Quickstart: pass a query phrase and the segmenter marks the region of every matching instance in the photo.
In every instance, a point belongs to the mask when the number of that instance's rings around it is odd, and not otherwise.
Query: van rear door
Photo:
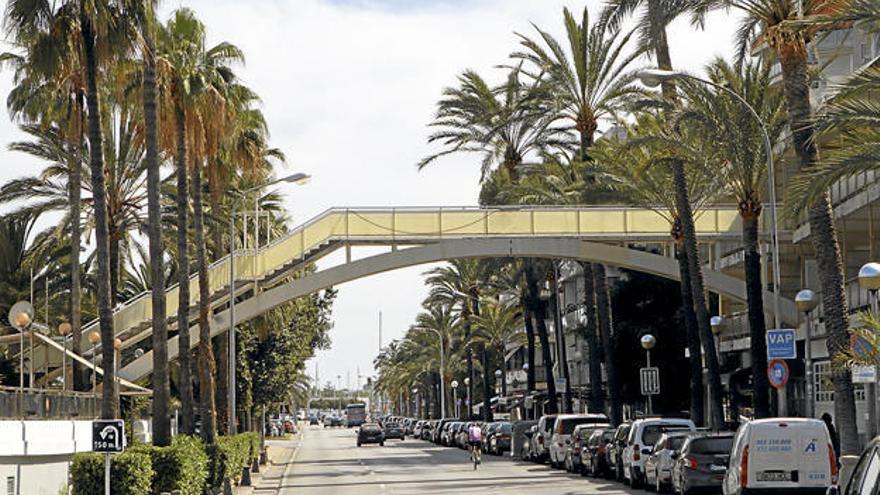
[[[819,422],[779,420],[781,421],[763,421],[753,425],[750,432],[748,458],[748,486],[764,488],[805,487],[814,487],[829,486],[831,481],[828,440],[827,433]]]

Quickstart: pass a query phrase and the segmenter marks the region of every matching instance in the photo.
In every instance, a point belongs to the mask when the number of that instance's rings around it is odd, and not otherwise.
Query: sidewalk
[[[253,475],[252,487],[236,487],[236,495],[277,495],[283,482],[285,472],[291,463],[302,438],[300,433],[292,440],[267,440],[267,449],[269,460],[268,464],[261,467],[261,473]]]

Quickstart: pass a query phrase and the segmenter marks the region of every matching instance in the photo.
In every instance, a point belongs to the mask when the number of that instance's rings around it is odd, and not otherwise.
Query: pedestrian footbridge
[[[208,270],[213,309],[212,336],[226,332],[230,326],[228,306],[230,281],[230,262],[234,262],[237,323],[244,322],[286,302],[332,286],[394,269],[459,258],[492,257],[523,257],[582,260],[645,272],[671,279],[678,279],[678,262],[669,255],[654,254],[627,247],[634,243],[670,244],[670,215],[667,211],[622,207],[584,207],[412,208],[337,208],[328,210],[260,249],[237,250],[233,259],[227,256],[213,263]],[[137,358],[131,349],[151,337],[151,296],[145,292],[114,311],[114,329],[123,342],[123,366],[119,372],[122,379],[135,381],[149,375],[152,365],[151,351]],[[739,239],[741,235],[739,215],[733,206],[702,209],[695,221],[699,242],[710,243],[725,239]],[[719,272],[705,271],[707,289],[741,301],[746,298],[743,281]],[[178,303],[178,288],[174,285],[166,293],[166,315],[171,329],[175,326]],[[344,262],[318,270],[303,270],[337,250],[345,250]],[[351,247],[364,245],[389,247],[387,252],[355,260],[351,256]],[[782,320],[794,325],[797,321],[797,312],[792,301],[782,300]],[[192,317],[194,322],[198,293],[196,275],[190,278]],[[169,357],[174,360],[178,352],[177,336],[169,340]],[[190,348],[198,344],[198,331],[192,331]],[[97,321],[84,326],[83,336],[97,326]],[[84,340],[81,348],[89,350],[89,344]]]

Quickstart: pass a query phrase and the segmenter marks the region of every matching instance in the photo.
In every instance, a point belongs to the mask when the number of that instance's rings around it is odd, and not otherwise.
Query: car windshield
[[[730,452],[733,441],[733,437],[716,437],[712,438],[701,438],[692,440],[690,447],[690,452],[696,454],[724,454]]]
[[[399,425],[396,423],[389,423],[385,425],[387,426],[385,427],[390,428],[399,428]]]
[[[663,433],[670,431],[681,430],[685,430],[690,429],[686,426],[668,425],[650,425],[645,427],[642,436],[642,442],[644,445],[651,446],[655,444]]]
[[[375,431],[379,431],[380,429],[378,425],[363,425],[362,428],[363,431],[371,432]]]
[[[499,430],[504,433],[508,433],[512,432],[512,424],[508,423],[505,423],[500,426]]]
[[[675,451],[680,451],[683,444],[687,437],[679,436],[676,437],[672,437],[668,439],[667,444],[667,449]]]
[[[586,428],[588,429],[581,429],[579,432],[579,437],[581,440],[585,440],[589,439],[591,435],[592,435],[594,430],[590,429]]]

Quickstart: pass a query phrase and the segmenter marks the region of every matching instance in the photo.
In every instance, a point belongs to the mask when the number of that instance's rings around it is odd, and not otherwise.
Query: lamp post
[[[92,330],[88,335],[88,339],[92,346],[92,392],[96,394],[96,374],[97,376],[96,367],[97,355],[96,350],[97,346],[101,341],[101,333],[97,330]]]
[[[647,69],[639,72],[637,76],[644,85],[655,88],[664,82],[679,79],[687,79],[703,83],[732,96],[747,108],[758,123],[762,133],[768,165],[768,193],[770,202],[771,230],[771,242],[773,249],[772,265],[773,269],[773,297],[774,319],[775,329],[781,329],[779,302],[780,279],[777,203],[775,184],[775,170],[772,146],[765,123],[757,112],[744,98],[734,91],[724,86],[702,78],[685,73],[665,70]],[[753,359],[760,359],[760,356],[753,356]]]
[[[421,418],[422,416],[421,417],[420,405],[418,395],[418,389],[417,387],[413,387],[411,391],[412,391],[413,396],[415,403],[415,414],[417,418]]]
[[[805,324],[805,371],[806,413],[807,417],[813,418],[814,414],[814,393],[812,353],[812,324],[810,316],[810,312],[816,308],[818,304],[818,299],[813,291],[808,289],[803,289],[796,294],[795,302],[799,310],[804,314]]]
[[[500,381],[500,392],[502,397],[506,396],[506,382],[504,374],[501,369],[496,369],[495,373],[496,380]]]
[[[440,348],[440,369],[441,415],[441,419],[446,419],[445,398],[445,379],[444,374],[445,370],[444,345],[442,334],[436,329],[424,327],[415,327],[415,329],[420,330],[431,331],[438,336]],[[464,383],[468,383],[467,378]]]
[[[470,420],[471,412],[471,406],[470,381],[470,377],[465,377],[464,381],[467,391],[467,397],[465,405],[466,405],[466,418]]]
[[[713,335],[714,342],[716,351],[716,355],[720,360],[720,336],[723,331],[725,326],[725,322],[722,316],[713,316],[710,320],[710,324]]]
[[[862,266],[859,271],[858,276],[859,285],[867,290],[869,294],[869,299],[872,313],[876,318],[878,314],[878,309],[877,292],[880,287],[880,263],[869,262]],[[877,434],[877,411],[876,388],[876,379],[874,382],[865,384],[868,419],[868,438],[874,438]]]
[[[120,357],[122,344],[122,340],[118,338],[115,338],[113,343],[114,357],[114,369],[118,370],[119,368]],[[120,406],[120,379],[118,373],[114,373],[114,376],[116,396],[115,398],[117,411]]]
[[[656,342],[656,338],[651,334],[646,334],[640,338],[640,343],[642,347],[646,352],[646,367],[649,368],[651,367],[651,360],[650,355],[651,349],[655,348]],[[647,396],[647,415],[649,416],[653,414],[652,407],[652,397],[650,394],[646,394]]]
[[[454,380],[450,383],[453,389],[454,401],[454,407],[455,417],[458,418],[460,417],[460,409],[458,400],[457,395],[457,389],[460,383],[456,380]]]
[[[58,332],[62,339],[63,350],[62,355],[62,391],[66,391],[68,383],[66,365],[67,355],[67,335],[69,335],[72,330],[71,324],[67,322],[64,322],[58,325]]]
[[[20,359],[19,374],[20,380],[19,387],[24,389],[24,331],[29,327],[33,320],[34,316],[34,309],[31,303],[27,301],[18,301],[9,309],[8,319],[11,324],[20,334],[20,344],[19,355]]]
[[[296,173],[274,181],[256,186],[240,192],[229,190],[233,197],[231,208],[229,250],[230,281],[229,298],[230,327],[228,337],[228,372],[227,397],[229,416],[229,429],[230,433],[236,432],[236,370],[235,299],[235,224],[236,210],[239,200],[243,199],[248,193],[283,182],[303,184],[311,178],[308,174]],[[259,219],[255,216],[257,227],[255,231],[255,238],[259,238]],[[257,210],[259,206],[259,197],[255,201]]]

